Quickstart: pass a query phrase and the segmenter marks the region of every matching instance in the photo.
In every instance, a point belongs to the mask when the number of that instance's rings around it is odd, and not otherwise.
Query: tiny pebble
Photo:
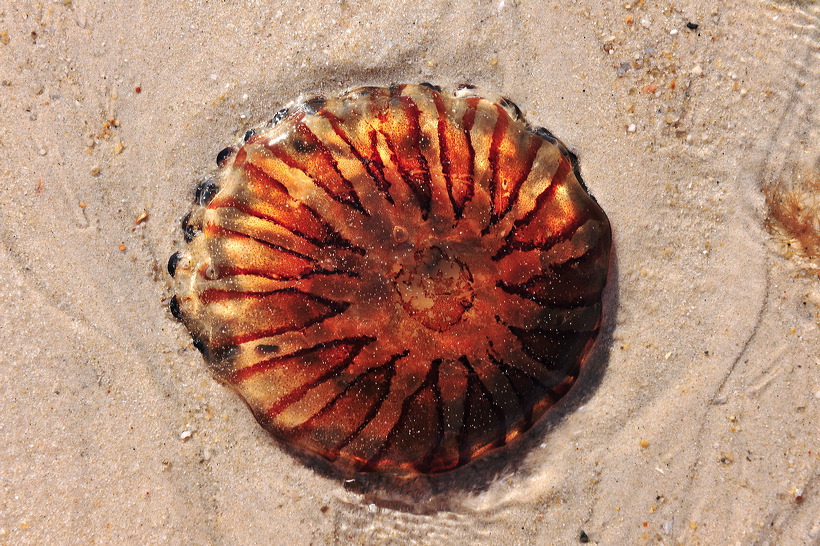
[[[38,151],[39,155],[44,156],[47,154],[47,150],[44,148],[40,148]]]
[[[691,71],[691,74],[695,76],[700,76],[703,74],[703,70],[700,65],[696,65]]]
[[[642,18],[640,21],[641,26],[642,26],[645,28],[649,28],[651,25],[651,21],[647,18]]]
[[[99,176],[101,172],[101,168],[98,166],[93,166],[90,172],[92,176]]]
[[[179,436],[182,441],[186,440],[192,436],[192,431],[190,430],[185,430]]]
[[[697,30],[698,26],[700,26],[696,23],[690,22],[689,21],[686,25],[687,28],[691,30]]]
[[[670,32],[671,35],[676,35],[678,34],[678,30],[676,29],[672,29]]]
[[[632,133],[636,132],[637,126],[636,128],[636,124],[633,123],[628,126],[628,132]]]
[[[745,88],[741,88],[740,93],[741,96],[745,96],[748,92],[749,91]]]

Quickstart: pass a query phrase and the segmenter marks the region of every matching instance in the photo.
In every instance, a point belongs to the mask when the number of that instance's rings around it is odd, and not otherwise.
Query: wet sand
[[[820,540],[819,456],[820,388],[819,284],[816,268],[767,234],[761,188],[795,165],[819,167],[820,7],[811,2],[733,2],[617,3],[476,2],[456,9],[439,2],[368,4],[345,1],[259,5],[145,1],[126,7],[79,2],[1,1],[0,7],[0,280],[0,504],[0,543],[410,543],[569,544],[587,538],[596,543],[811,543]],[[335,478],[290,456],[262,430],[235,393],[213,380],[185,330],[168,312],[167,258],[182,245],[179,220],[190,207],[196,182],[213,169],[216,153],[304,91],[336,93],[361,85],[420,81],[450,85],[467,82],[501,92],[520,106],[529,122],[549,128],[580,156],[583,178],[612,221],[616,252],[602,336],[581,386],[522,441],[484,463],[449,476],[396,487]]]

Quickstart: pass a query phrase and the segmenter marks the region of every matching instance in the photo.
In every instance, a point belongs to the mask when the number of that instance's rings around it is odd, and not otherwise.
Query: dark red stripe
[[[469,362],[465,354],[457,360],[467,369],[467,386],[465,390],[465,411],[461,429],[459,433],[459,466],[472,459],[470,436],[466,428],[472,410],[471,397],[471,389],[477,389],[480,394],[487,402],[497,421],[496,432],[492,435],[496,438],[491,445],[496,448],[505,444],[507,431],[506,418],[503,409],[496,404],[491,394]]]
[[[504,244],[491,259],[497,261],[503,258],[515,250],[529,251],[535,249],[548,250],[557,243],[565,239],[586,221],[580,214],[571,225],[561,233],[554,234],[541,244],[536,244],[531,242],[519,241],[514,239],[520,229],[525,227],[537,217],[544,205],[550,201],[554,196],[558,186],[564,183],[572,168],[569,160],[563,157],[552,179],[550,184],[536,199],[534,207],[523,218],[516,220],[510,232],[506,235]]]
[[[496,105],[498,116],[495,130],[493,134],[488,160],[492,175],[489,185],[493,203],[489,222],[483,233],[487,233],[491,227],[503,219],[512,209],[517,201],[521,187],[530,174],[535,158],[543,142],[540,138],[527,133],[525,137],[528,142],[527,150],[523,158],[519,157],[506,158],[507,163],[511,161],[512,165],[501,166],[501,147],[504,142],[508,142],[509,131],[511,123],[508,113],[502,108]],[[509,193],[505,204],[502,196],[502,190],[503,182],[507,183]],[[518,148],[518,143],[513,147]]]
[[[535,275],[522,283],[508,283],[500,280],[495,284],[503,291],[535,302],[540,305],[558,309],[571,309],[593,305],[600,302],[600,294],[606,279],[606,269],[599,263],[606,253],[606,246],[600,242],[580,256],[569,259],[564,262],[550,265],[546,273]],[[575,234],[574,230],[570,238]]]
[[[420,463],[416,467],[423,472],[430,468],[445,438],[444,421],[444,405],[439,385],[439,368],[443,361],[442,359],[436,359],[431,364],[431,371],[435,367],[435,374],[431,379],[430,389],[433,394],[437,417],[436,430],[436,440]]]
[[[327,342],[323,342],[311,347],[300,349],[291,353],[270,358],[239,370],[230,375],[228,382],[233,384],[237,384],[247,380],[253,376],[273,369],[288,362],[304,362],[304,359],[309,355],[326,352],[341,346],[347,346],[359,353],[363,347],[376,340],[374,337],[360,337],[340,339]]]
[[[390,182],[385,178],[384,171],[384,165],[377,148],[378,134],[375,130],[371,129],[367,131],[366,143],[370,146],[366,149],[358,149],[343,128],[341,119],[326,110],[322,110],[317,114],[326,119],[330,124],[337,136],[343,140],[349,147],[353,155],[358,159],[372,179],[376,187],[382,194],[387,201],[392,204],[394,202],[389,192]]]
[[[308,213],[327,230],[326,238],[315,237],[296,227],[283,222],[276,217],[265,214],[257,210],[253,209],[250,205],[232,200],[223,206],[230,207],[250,216],[271,222],[283,228],[294,235],[301,238],[318,247],[327,246],[348,250],[361,255],[365,255],[366,250],[353,244],[332,228],[316,211],[305,205],[299,206],[310,212]]]
[[[499,180],[498,181],[499,157],[501,143],[505,134],[509,128],[510,118],[503,109],[496,105],[497,116],[489,150],[488,159],[488,166],[491,173],[489,181],[489,192],[491,199],[491,210],[490,223],[484,231],[484,235],[492,225],[498,221],[496,208]]]
[[[327,415],[339,401],[361,382],[372,379],[376,386],[366,392],[375,394],[373,401],[364,417],[356,429],[340,441],[333,449],[329,449],[324,455],[329,461],[335,461],[338,457],[340,452],[356,438],[370,423],[375,418],[388,395],[393,378],[396,372],[395,362],[406,356],[409,350],[392,356],[389,361],[382,365],[368,370],[359,376],[340,392],[327,404],[315,414],[301,424],[296,426],[288,436],[291,441],[301,437],[308,432],[313,423]]]
[[[475,120],[478,104],[480,103],[481,99],[477,97],[472,97],[467,99],[466,100],[467,106],[462,121],[463,126],[465,131],[468,135],[472,129]],[[470,140],[471,150],[472,148],[472,141]]]
[[[474,197],[474,181],[473,177],[474,159],[474,152],[469,135],[466,121],[460,128],[455,125],[446,109],[441,94],[435,91],[430,92],[437,110],[438,117],[437,124],[439,143],[439,158],[450,201],[453,208],[456,222],[462,217],[465,206]],[[469,125],[471,126],[475,115],[474,107]],[[453,180],[460,185],[457,191]]]
[[[400,95],[401,87],[391,89],[392,97],[390,103],[391,108],[382,110],[378,115],[382,127],[381,132],[391,153],[391,159],[396,166],[402,179],[417,199],[424,221],[429,217],[432,201],[432,185],[427,162],[420,149],[421,131],[419,121],[420,112],[410,97]]]
[[[513,363],[509,364],[490,355],[489,356],[491,362],[499,368],[505,376],[509,377],[508,373],[513,371],[524,376],[534,384],[552,396],[557,400],[558,396],[553,391],[553,390],[536,376],[521,368],[520,368]]]
[[[408,418],[410,408],[425,389],[429,388],[438,381],[438,371],[441,360],[437,360],[432,362],[424,381],[418,388],[403,401],[398,420],[391,429],[384,442],[377,451],[363,466],[360,470],[364,472],[372,471],[385,456],[398,435],[402,432]],[[443,438],[443,425],[436,445],[438,446]]]
[[[543,391],[547,398],[549,405],[553,405],[560,398],[555,392],[536,377],[519,368],[507,365],[505,362],[495,359],[492,355],[488,355],[492,364],[496,366],[507,379],[510,386],[517,398],[523,417],[522,431],[528,429],[533,423],[533,410],[536,403],[544,399],[544,396],[539,396],[529,388],[527,393],[521,392],[516,385],[517,381],[516,376],[525,382],[529,382],[535,387]]]
[[[288,254],[294,257],[299,258],[313,263],[317,263],[315,259],[307,255],[261,239],[245,233],[237,231],[214,224],[206,224],[203,228],[204,232],[212,237],[231,238],[245,238],[265,246],[277,252]]]
[[[281,142],[271,146],[265,142],[265,146],[276,157],[290,167],[299,169],[309,177],[334,200],[350,207],[366,216],[370,216],[362,205],[353,185],[341,172],[335,159],[330,151],[321,140],[310,129],[301,119],[295,117],[292,121],[294,135],[289,141],[293,146],[293,151],[286,149]]]
[[[354,245],[339,233],[314,209],[292,198],[284,185],[259,167],[251,163],[246,163],[245,167],[249,179],[275,192],[269,202],[277,205],[282,214],[277,216],[262,213],[247,202],[228,197],[217,196],[211,204],[209,208],[217,209],[222,208],[233,208],[249,216],[268,221],[311,243],[316,246],[328,246],[349,250],[362,256],[367,252],[362,248]],[[316,227],[320,233],[311,234],[306,231],[312,227]],[[277,203],[277,197],[284,202]],[[259,196],[252,194],[258,200]]]
[[[338,307],[343,310],[342,305],[345,309],[349,304],[346,302],[338,302],[300,290],[295,287],[288,287],[271,291],[259,292],[219,289],[208,289],[201,292],[199,297],[200,301],[206,305],[230,299],[260,299],[272,296],[278,294],[296,294],[303,295],[320,303],[329,307]]]
[[[324,373],[313,381],[308,382],[293,390],[286,395],[279,398],[277,402],[265,412],[268,418],[273,419],[290,406],[303,398],[307,392],[317,387],[326,381],[335,378],[353,363],[367,342],[359,341],[351,346],[351,352],[338,364],[330,368]]]
[[[228,300],[253,299],[261,299],[282,294],[295,294],[299,296],[304,296],[305,301],[315,303],[326,308],[326,312],[321,312],[309,319],[302,322],[285,323],[275,327],[255,331],[240,335],[234,335],[229,338],[229,345],[237,345],[258,339],[273,336],[292,331],[299,331],[343,313],[349,307],[350,303],[336,301],[302,291],[294,287],[290,287],[267,292],[248,292],[217,289],[209,289],[202,292],[199,297],[200,301],[205,305],[211,304]],[[301,319],[305,317],[297,317]]]
[[[362,422],[353,433],[350,434],[338,444],[335,449],[335,453],[337,454],[348,445],[369,425],[379,412],[381,407],[386,400],[389,393],[393,378],[396,372],[396,368],[395,364],[398,359],[406,357],[409,353],[409,349],[404,352],[393,356],[389,362],[382,367],[385,368],[384,375],[383,381],[385,388],[384,392],[378,395],[373,405],[369,408],[368,412],[362,420]]]
[[[580,364],[580,357],[583,353],[584,346],[591,337],[589,332],[560,331],[555,329],[537,328],[527,329],[506,325],[512,334],[519,340],[522,349],[532,360],[541,364],[553,374],[557,373],[562,376],[576,376]],[[572,365],[575,369],[565,369],[568,363]],[[591,333],[598,332],[597,327]]]
[[[543,307],[548,307],[554,309],[569,310],[592,305],[598,302],[599,298],[598,293],[594,292],[576,294],[574,298],[570,301],[557,302],[548,297],[542,297],[533,291],[537,284],[553,282],[554,275],[551,273],[544,275],[539,275],[530,279],[526,282],[521,284],[505,283],[502,281],[498,281],[496,286],[505,292],[511,295],[515,295],[534,302]]]
[[[358,273],[336,269],[330,270],[318,266],[316,260],[309,256],[240,232],[212,224],[208,224],[202,229],[205,233],[214,238],[231,239],[245,239],[253,241],[270,249],[275,252],[283,254],[292,259],[302,260],[309,263],[302,265],[304,273],[297,275],[283,275],[272,271],[221,264],[217,269],[218,277],[205,277],[209,280],[217,280],[238,275],[251,275],[279,281],[298,280],[306,279],[316,275],[342,275],[354,278],[359,277]],[[287,262],[286,267],[299,269],[300,267]]]
[[[258,277],[278,281],[297,281],[309,279],[319,276],[345,276],[351,278],[359,278],[358,273],[339,270],[329,270],[318,268],[313,269],[297,275],[283,275],[274,273],[259,269],[238,267],[234,266],[221,266],[217,277],[208,277],[208,280],[220,280],[241,275]]]

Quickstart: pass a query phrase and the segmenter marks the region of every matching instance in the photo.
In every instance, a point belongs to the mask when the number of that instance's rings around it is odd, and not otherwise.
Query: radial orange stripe
[[[572,168],[570,162],[566,159],[562,159],[549,185],[537,197],[533,209],[526,213],[524,217],[515,221],[512,228],[505,238],[504,244],[492,258],[493,261],[497,261],[508,255],[515,250],[522,250],[527,251],[536,249],[547,250],[556,243],[567,238],[576,229],[586,220],[578,214],[574,218],[574,222],[565,230],[560,233],[553,234],[541,244],[536,244],[530,241],[520,240],[520,235],[540,213],[545,204],[551,200],[555,194],[558,187],[564,183]]]
[[[384,165],[377,149],[378,136],[376,131],[372,129],[367,130],[364,137],[357,140],[359,147],[344,129],[342,120],[327,110],[322,110],[317,113],[329,122],[336,135],[348,145],[353,155],[363,166],[372,179],[375,186],[382,194],[389,203],[394,203],[389,191],[391,183],[385,178]]]
[[[287,332],[299,330],[326,320],[342,313],[349,307],[350,303],[336,301],[311,294],[292,287],[266,292],[249,292],[219,289],[208,289],[202,292],[199,297],[201,302],[206,306],[216,303],[243,300],[264,300],[271,299],[275,302],[265,302],[265,307],[257,310],[257,314],[269,309],[275,303],[274,311],[284,317],[290,317],[289,321],[283,321],[275,326],[260,328],[242,334],[232,333],[229,338],[229,344],[236,345],[261,338],[274,336]],[[304,315],[309,311],[313,316]]]
[[[530,174],[536,156],[544,141],[537,136],[526,133],[517,133],[514,129],[516,125],[512,124],[508,114],[504,109],[496,105],[498,119],[493,137],[488,160],[492,174],[490,182],[490,187],[493,203],[488,229],[503,219],[516,203],[521,186]],[[519,151],[521,134],[527,143],[524,152]]]
[[[210,208],[233,208],[250,216],[271,222],[316,246],[328,246],[349,250],[361,255],[365,255],[365,250],[354,245],[333,228],[320,214],[307,205],[291,198],[283,185],[259,167],[251,163],[246,163],[245,168],[248,174],[249,183],[263,194],[255,197],[262,203],[265,196],[271,209],[276,211],[276,216],[260,210],[259,205],[227,196],[219,196],[211,203]],[[269,188],[274,194],[266,196],[262,188]]]
[[[466,368],[468,381],[465,396],[465,409],[462,427],[459,433],[459,465],[473,457],[473,447],[484,443],[480,440],[476,442],[477,438],[468,429],[468,424],[477,408],[475,397],[479,397],[486,402],[490,412],[494,415],[497,422],[495,432],[485,428],[483,432],[497,438],[490,444],[497,448],[505,443],[507,427],[503,409],[495,403],[491,394],[465,356],[461,356],[458,361]]]
[[[361,470],[375,469],[392,447],[396,437],[400,434],[407,423],[410,408],[419,396],[438,381],[439,366],[441,362],[440,360],[432,361],[425,379],[420,386],[403,401],[398,419],[389,432],[383,443],[377,451],[363,466]],[[443,435],[443,431],[438,440],[436,446],[430,448],[433,452],[440,442]],[[441,425],[441,414],[439,411],[439,429]]]
[[[397,167],[402,179],[416,197],[422,214],[422,218],[426,220],[431,209],[432,199],[432,187],[427,162],[420,150],[421,130],[419,124],[419,118],[420,112],[411,97],[399,95],[401,89],[393,90],[390,110],[384,110],[379,113],[380,129],[391,152],[391,159]]]
[[[363,214],[369,216],[363,207],[357,194],[351,182],[345,178],[331,152],[300,118],[292,121],[295,134],[292,140],[293,148],[287,149],[280,143],[273,145],[265,143],[266,148],[276,157],[290,167],[301,170],[309,177],[334,200],[346,205]]]
[[[433,91],[432,95],[438,114],[437,124],[440,150],[439,156],[441,168],[445,179],[448,195],[454,211],[455,219],[460,220],[466,205],[474,196],[474,181],[473,177],[474,159],[474,152],[469,136],[469,129],[465,125],[459,128],[448,114],[440,93]],[[476,109],[472,108],[473,119]]]
[[[359,339],[354,343],[347,342],[345,349],[348,353],[337,356],[333,354],[322,354],[320,362],[332,362],[338,360],[339,363],[334,366],[329,367],[327,371],[314,380],[310,381],[291,391],[287,394],[278,398],[274,404],[265,411],[268,418],[273,419],[291,405],[299,401],[311,390],[317,387],[323,383],[335,377],[351,366],[360,352],[367,343],[365,340]]]
[[[312,347],[301,349],[292,353],[271,358],[238,370],[231,374],[228,379],[231,383],[240,384],[259,374],[267,372],[283,366],[294,365],[304,365],[304,358],[310,355],[318,355],[317,361],[323,362],[328,361],[333,361],[334,358],[344,360],[352,353],[358,354],[365,345],[372,342],[376,338],[364,337],[335,340],[318,344]]]
[[[366,371],[357,377],[320,410],[306,421],[295,427],[292,437],[300,437],[329,414],[340,400],[351,397],[350,392],[368,381],[375,385],[372,389],[360,388],[360,390],[373,395],[371,404],[358,426],[350,433],[337,443],[334,449],[328,451],[328,455],[331,460],[335,460],[343,449],[359,436],[359,435],[372,421],[376,417],[389,393],[392,380],[396,373],[396,361],[409,355],[409,351],[392,356],[390,360],[384,364]]]

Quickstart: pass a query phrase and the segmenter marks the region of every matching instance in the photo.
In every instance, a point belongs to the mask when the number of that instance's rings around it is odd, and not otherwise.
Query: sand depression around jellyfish
[[[173,255],[167,268],[174,279],[173,314],[186,325],[215,376],[238,391],[263,427],[284,443],[326,459],[344,472],[378,472],[395,475],[438,473],[459,467],[524,433],[572,387],[599,329],[611,242],[609,221],[582,183],[575,158],[549,131],[528,126],[512,102],[465,85],[450,93],[430,85],[398,85],[387,88],[365,87],[335,98],[312,97],[280,111],[266,127],[246,133],[243,144],[223,150],[218,157],[219,171],[198,186],[193,211],[182,221],[187,248]]]

